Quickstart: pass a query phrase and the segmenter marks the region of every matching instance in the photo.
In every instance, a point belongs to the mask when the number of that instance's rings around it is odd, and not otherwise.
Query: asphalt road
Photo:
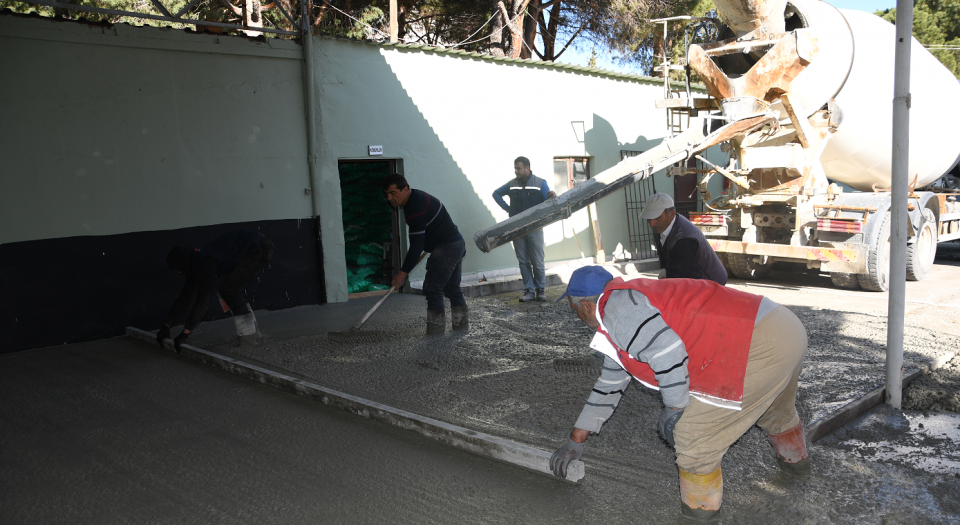
[[[793,306],[803,306],[826,310],[853,312],[886,317],[890,293],[839,289],[833,285],[829,276],[816,270],[806,270],[800,265],[776,265],[767,277],[758,281],[731,279],[728,284],[747,292],[764,295],[782,304]],[[907,281],[905,291],[905,323],[928,328],[952,335],[960,335],[960,323],[955,321],[960,318],[960,242],[939,243],[935,262],[929,275],[923,281]]]

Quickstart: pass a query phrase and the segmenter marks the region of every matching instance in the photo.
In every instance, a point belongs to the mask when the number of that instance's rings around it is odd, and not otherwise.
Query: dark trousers
[[[269,264],[274,252],[274,244],[264,235],[259,233],[260,243],[259,248],[250,253],[239,262],[232,272],[219,279],[217,289],[220,296],[230,308],[233,315],[241,315],[249,313],[245,296],[245,289],[261,270]]]
[[[452,306],[462,306],[466,305],[460,285],[461,280],[462,262],[465,255],[465,242],[462,238],[457,241],[437,246],[431,252],[426,265],[426,274],[423,285],[423,292],[426,297],[429,310],[441,311],[445,310],[443,296],[449,298]]]

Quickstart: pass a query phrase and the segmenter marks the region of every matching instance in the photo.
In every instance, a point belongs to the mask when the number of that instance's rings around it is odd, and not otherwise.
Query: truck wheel
[[[888,290],[889,284],[890,233],[890,216],[888,212],[882,219],[882,224],[869,241],[869,249],[867,257],[867,273],[858,275],[859,284],[864,290],[881,292]]]
[[[728,254],[725,252],[717,252],[718,259],[719,259],[724,269],[729,276],[734,275],[730,267],[728,260]]]
[[[857,274],[844,273],[840,272],[831,272],[830,275],[833,285],[839,288],[855,290],[860,288],[859,281]]]
[[[727,253],[727,258],[730,269],[735,276],[742,279],[759,279],[764,277],[771,271],[774,262],[767,256],[757,256],[746,254]],[[755,256],[763,262],[758,262],[754,261]]]
[[[919,281],[925,278],[931,270],[936,255],[937,243],[937,234],[936,219],[931,210],[923,209],[923,220],[914,243],[907,246],[906,255],[906,279],[913,281]]]

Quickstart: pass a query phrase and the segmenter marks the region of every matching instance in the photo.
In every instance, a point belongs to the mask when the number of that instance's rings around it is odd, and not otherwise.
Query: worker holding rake
[[[810,472],[802,425],[795,406],[798,379],[808,344],[804,327],[791,311],[764,297],[730,289],[712,281],[697,279],[616,279],[600,266],[587,266],[574,271],[564,295],[579,318],[597,331],[590,347],[605,355],[604,367],[567,442],[550,459],[554,474],[565,478],[568,462],[581,458],[584,442],[590,433],[599,433],[604,422],[612,415],[632,377],[661,393],[665,406],[659,421],[659,433],[675,449],[683,514],[704,521],[718,515],[722,499],[721,459],[732,443],[756,424],[766,431],[784,471],[801,475]]]
[[[421,190],[411,189],[404,176],[399,174],[393,174],[383,179],[382,188],[391,207],[402,207],[409,234],[409,248],[400,270],[394,277],[393,285],[397,288],[402,287],[408,275],[418,263],[422,252],[431,253],[426,265],[426,274],[423,284],[423,291],[427,301],[427,334],[443,334],[445,330],[445,318],[444,295],[451,301],[452,330],[469,330],[468,309],[460,286],[461,280],[462,260],[466,253],[464,240],[443,204],[435,197]]]

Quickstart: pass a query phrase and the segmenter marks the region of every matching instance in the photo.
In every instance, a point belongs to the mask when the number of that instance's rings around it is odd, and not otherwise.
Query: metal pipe
[[[690,79],[689,52],[690,40],[689,36],[690,28],[688,24],[684,34],[684,63],[685,85],[685,95],[688,100],[692,98],[691,92]]]
[[[315,245],[318,261],[318,278],[323,279],[323,268],[322,231],[319,214],[318,175],[318,156],[316,152],[316,108],[314,100],[314,73],[312,35],[310,20],[310,10],[312,2],[307,1],[301,3],[301,12],[300,21],[304,63],[304,91],[307,140],[308,166],[311,204],[311,211],[315,232]],[[326,303],[326,297],[319,297],[319,303]]]
[[[902,407],[903,344],[904,332],[906,264],[909,144],[910,68],[913,15],[913,2],[909,0],[897,0],[893,114],[890,255],[886,365],[886,403],[897,409]]]
[[[751,115],[726,125],[707,135],[700,126],[690,127],[678,136],[665,139],[657,146],[635,157],[627,157],[617,164],[554,199],[550,199],[521,213],[474,234],[474,242],[482,252],[487,252],[559,220],[568,218],[573,213],[634,182],[644,179],[674,163],[683,161],[700,152],[749,131],[769,124],[773,117],[766,115]]]
[[[676,162],[686,160],[692,154],[693,148],[690,144],[697,144],[703,140],[702,128],[690,128],[682,135],[666,141],[636,157],[628,157],[616,165],[557,197],[546,201],[521,213],[474,234],[474,242],[482,252],[486,252],[530,233],[559,220],[569,218],[573,213],[626,186],[650,176],[654,173]]]

